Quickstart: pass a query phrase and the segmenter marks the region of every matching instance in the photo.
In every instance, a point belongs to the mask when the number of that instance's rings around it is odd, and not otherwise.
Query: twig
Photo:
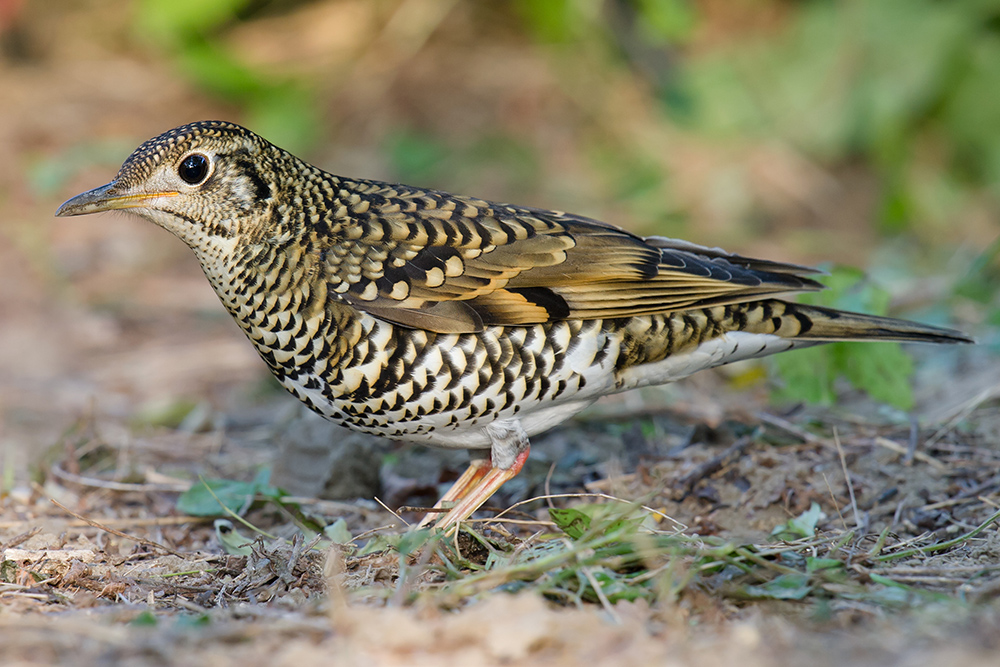
[[[359,540],[368,536],[379,532],[383,530],[395,528],[397,524],[387,524],[363,532],[358,535],[353,537],[347,544],[352,544]]]
[[[964,419],[974,411],[984,402],[991,399],[1000,392],[1000,383],[998,383],[986,388],[958,407],[944,425],[927,440],[926,445],[928,448],[934,446],[947,433],[954,428]]]
[[[363,512],[370,509],[353,503],[319,498],[308,496],[283,496],[281,500],[285,504],[308,505],[316,505],[318,511],[324,511],[333,510],[342,511]]]
[[[1000,511],[993,514],[985,521],[970,531],[954,539],[939,543],[898,552],[877,557],[876,561],[886,561],[906,557],[917,554],[928,554],[952,548],[961,544],[975,537],[993,523],[1000,519]]]
[[[407,526],[411,525],[400,514],[395,511],[391,509],[379,498],[375,495],[374,499],[380,506],[395,517],[405,525]],[[431,511],[436,511],[432,509]]]
[[[544,483],[544,491],[547,496],[551,494],[551,490],[550,485],[552,477],[556,468],[556,462],[553,461],[547,473]],[[549,508],[554,510],[554,505],[551,498],[547,498],[546,501]]]
[[[683,500],[689,496],[698,482],[720,470],[732,460],[740,457],[753,442],[752,437],[744,436],[739,439],[720,454],[698,465],[692,470],[678,480],[678,485],[682,487],[684,491],[679,500]]]
[[[482,523],[486,524],[493,523],[505,523],[517,525],[538,526],[557,526],[554,522],[542,520],[536,520],[518,519],[491,517],[493,518],[473,519],[468,519],[463,523]]]
[[[145,538],[133,536],[117,530],[81,515],[71,510],[54,499],[50,498],[50,502],[69,514],[91,526],[109,533],[150,547],[159,549],[172,555],[185,559],[188,558],[184,555],[156,542]]]
[[[904,464],[909,459],[914,459],[926,463],[937,470],[942,471],[947,470],[948,466],[937,459],[921,451],[912,451],[896,442],[880,436],[873,438],[874,444],[897,453],[904,455]]]
[[[990,506],[996,509],[1000,509],[1000,505],[999,505],[994,501],[984,496],[981,495],[976,498],[985,504]]]
[[[833,432],[834,440],[840,460],[848,490],[852,508],[856,522],[856,527],[860,532],[863,528],[863,524],[861,520],[852,483],[846,462],[846,458],[841,444],[836,426],[833,426]]]
[[[820,445],[831,448],[836,448],[835,444],[829,440],[821,437],[809,432],[786,420],[771,414],[764,412],[760,412],[755,415],[760,421],[780,429],[792,435],[794,435],[806,443]]]
[[[438,537],[433,536],[422,545],[422,550],[416,562],[411,566],[405,564],[405,559],[401,557],[400,560],[397,587],[387,605],[394,607],[402,607],[406,599],[407,594],[413,589],[417,578],[426,570],[431,559],[437,551]],[[458,545],[458,531],[461,521],[453,526],[454,530],[456,554],[462,555]]]
[[[825,472],[821,473],[826,484],[835,508],[837,511],[845,530],[848,530],[847,524],[833,490],[828,478]]]
[[[584,575],[594,590],[602,606],[615,625],[621,625],[622,621],[620,617],[610,603],[599,583],[594,576],[590,568],[586,566],[581,566],[580,570]]]
[[[915,457],[919,443],[919,425],[916,416],[912,414],[910,416],[910,430],[908,443],[905,455],[903,461],[904,465],[911,465]]]
[[[347,617],[348,602],[343,580],[346,569],[345,551],[342,545],[333,544],[328,551],[326,560],[324,564],[323,573],[327,588],[327,592],[330,602],[328,612],[330,620],[337,629]]]
[[[35,527],[14,537],[7,544],[0,543],[0,551],[18,546],[36,535],[41,531],[41,527]]]
[[[893,519],[891,525],[896,526],[899,522],[904,508],[909,496],[902,499],[897,506],[893,515]]]
[[[946,501],[942,501],[924,507],[925,510],[938,508],[956,504],[964,500],[970,500],[976,498],[981,495],[987,490],[1000,484],[1000,475],[994,475],[993,477],[978,484],[974,487],[961,492]]]
[[[930,511],[967,503],[974,502],[980,498],[976,497],[956,497],[946,500],[927,504],[919,508],[920,511]]]
[[[129,492],[185,492],[191,487],[191,483],[163,484],[148,484],[126,483],[81,476],[64,470],[56,463],[49,468],[53,476],[63,481],[82,486],[116,491]]]

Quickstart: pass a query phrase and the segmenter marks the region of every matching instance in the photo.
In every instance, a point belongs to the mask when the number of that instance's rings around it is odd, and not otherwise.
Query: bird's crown
[[[194,122],[174,128],[144,142],[125,160],[116,177],[115,181],[127,184],[145,180],[150,174],[162,165],[176,161],[199,148],[214,153],[228,154],[234,151],[245,150],[249,152],[269,144],[259,136],[239,125],[225,121],[210,120]]]

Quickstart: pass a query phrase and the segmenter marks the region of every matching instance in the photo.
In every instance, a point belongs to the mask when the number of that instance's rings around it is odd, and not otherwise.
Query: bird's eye
[[[185,157],[178,167],[178,174],[182,180],[191,185],[197,185],[203,182],[207,177],[209,170],[209,160],[205,155],[194,153]]]

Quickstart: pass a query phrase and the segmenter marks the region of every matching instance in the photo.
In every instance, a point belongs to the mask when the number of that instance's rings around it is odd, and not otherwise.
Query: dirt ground
[[[534,442],[529,466],[489,503],[502,508],[539,495],[572,494],[552,502],[567,507],[602,494],[645,504],[657,531],[734,545],[767,545],[775,528],[819,505],[813,556],[840,553],[845,575],[798,599],[750,594],[735,574],[716,573],[650,599],[560,599],[547,588],[474,577],[443,582],[429,570],[432,551],[313,549],[302,539],[303,516],[321,527],[342,518],[357,547],[373,536],[399,534],[416,515],[386,509],[427,504],[462,470],[464,456],[355,436],[307,414],[267,378],[262,364],[218,303],[190,252],[163,231],[128,216],[56,219],[52,214],[62,199],[108,181],[123,158],[143,139],[195,118],[238,117],[237,110],[193,87],[166,58],[142,48],[128,3],[0,4],[0,156],[0,462],[3,480],[0,507],[0,658],[6,664],[232,664],[503,665],[516,664],[879,665],[996,664],[1000,626],[1000,538],[993,524],[948,549],[879,561],[878,557],[967,535],[994,514],[1000,501],[1000,364],[983,349],[917,350],[917,406],[911,418],[849,393],[836,409],[770,405],[760,366],[742,366],[653,391],[615,397]],[[643,221],[602,208],[602,188],[575,149],[572,127],[628,115],[628,130],[675,147],[669,159],[696,165],[675,186],[710,244],[735,235],[739,251],[810,262],[819,248],[853,263],[872,232],[858,225],[800,246],[779,245],[780,225],[751,240],[714,215],[701,189],[724,154],[648,127],[648,111],[626,81],[605,82],[617,95],[587,97],[501,28],[455,70],[441,66],[469,41],[461,11],[445,35],[384,50],[362,2],[317,2],[234,30],[227,39],[268,68],[328,68],[337,78],[323,93],[333,135],[307,157],[332,170],[379,178],[393,175],[379,138],[403,119],[473,135],[489,126],[516,125],[545,151],[539,181],[528,188],[486,169],[428,185],[556,208],[580,201],[578,210],[642,230]],[[247,555],[227,553],[211,520],[181,514],[177,497],[201,477],[249,481],[264,467],[293,500],[255,505],[246,518],[274,536],[259,539]],[[553,524],[515,524],[483,529],[499,554],[536,547]],[[545,500],[520,507],[528,521],[549,521]],[[852,208],[871,205],[863,186]],[[772,562],[796,566],[792,552]]]

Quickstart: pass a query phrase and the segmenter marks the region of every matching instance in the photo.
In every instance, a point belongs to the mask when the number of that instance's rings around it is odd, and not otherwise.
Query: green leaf
[[[914,401],[911,382],[914,368],[912,360],[898,343],[841,344],[830,353],[837,359],[836,365],[854,386],[864,390],[873,398],[903,410],[912,409]]]
[[[184,45],[178,56],[178,63],[188,77],[207,91],[233,102],[247,101],[267,90],[259,75],[232,56],[220,45],[206,40],[194,39]]]
[[[595,504],[585,504],[565,509],[550,508],[549,513],[553,522],[573,540],[579,539],[588,532],[605,536],[614,535],[623,538],[635,533],[645,521],[645,515],[636,516],[636,507],[617,503],[597,503]]]
[[[773,536],[786,541],[792,541],[802,538],[809,538],[815,536],[816,526],[820,520],[824,519],[826,515],[822,511],[818,503],[813,502],[809,509],[797,517],[791,519],[784,524],[776,527],[771,534]]]
[[[557,508],[549,508],[549,515],[552,521],[564,532],[572,539],[576,540],[589,530],[591,523],[591,517],[578,509],[570,508],[563,509]]]
[[[788,600],[802,600],[811,592],[812,588],[809,584],[809,577],[804,574],[783,574],[763,585],[752,585],[745,588],[746,595],[757,598]]]
[[[248,116],[247,123],[268,140],[294,153],[304,152],[313,148],[321,133],[322,121],[312,93],[305,88],[294,83],[262,84],[248,99]]]
[[[269,485],[269,471],[263,468],[252,482],[222,479],[203,479],[182,494],[177,501],[177,510],[191,516],[217,516],[225,514],[225,508],[239,514],[246,510],[258,494],[278,502],[285,494],[278,489]]]
[[[688,0],[635,0],[637,21],[640,35],[644,41],[650,44],[670,44],[684,39],[690,36],[697,24],[697,15]]]
[[[159,426],[174,429],[178,427],[190,413],[198,407],[198,402],[185,398],[153,402],[143,405],[130,420],[134,425]]]
[[[434,181],[446,166],[451,152],[436,138],[431,135],[410,131],[400,131],[390,136],[386,148],[395,173],[402,181],[427,182]]]
[[[333,523],[325,527],[323,531],[324,535],[333,542],[339,544],[346,544],[350,543],[353,537],[344,518],[339,518]]]
[[[844,563],[838,559],[824,558],[806,556],[807,569],[807,573],[812,573],[830,570],[840,570],[844,568]]]
[[[886,576],[873,572],[868,574],[872,582],[885,586],[887,590],[903,593],[910,597],[916,597],[928,600],[942,602],[952,602],[953,600],[950,596],[933,591],[919,588],[898,582]],[[888,596],[890,602],[897,602],[899,599],[890,595]]]
[[[975,301],[980,304],[986,305],[995,301],[1000,293],[1000,237],[970,262],[967,273],[956,285],[954,289],[955,294]]]
[[[151,612],[147,610],[141,612],[134,618],[130,621],[128,625],[134,627],[154,627],[158,625],[158,618]]]
[[[804,401],[809,403],[829,405],[835,402],[834,381],[837,375],[832,358],[825,346],[818,346],[797,350],[793,350],[773,357],[771,363],[783,384],[772,392],[773,398],[778,401]]]
[[[190,614],[183,614],[178,616],[174,624],[174,628],[182,630],[203,628],[211,624],[211,617],[205,613],[194,613]]]
[[[252,554],[252,548],[250,544],[253,542],[253,538],[249,538],[238,532],[232,522],[227,519],[216,519],[214,523],[214,527],[217,539],[227,554],[244,556]]]
[[[586,10],[594,5],[576,0],[518,0],[515,6],[527,24],[540,40],[548,42],[568,42],[583,30],[588,20]]]
[[[632,583],[628,577],[603,567],[590,569],[590,574],[597,583],[605,597],[613,604],[621,600],[632,601],[641,598],[649,598],[653,594],[645,585]],[[592,583],[582,572],[578,576],[584,588],[583,597],[593,603],[599,600]]]
[[[397,534],[379,534],[370,539],[356,554],[358,557],[374,553],[378,553],[392,549],[395,549],[401,540],[401,536]]]
[[[431,539],[434,533],[429,529],[418,529],[403,534],[398,541],[396,548],[400,555],[405,557],[410,555],[423,546]]]
[[[17,579],[19,568],[17,562],[10,560],[3,560],[0,564],[0,581],[8,583],[14,583]]]

